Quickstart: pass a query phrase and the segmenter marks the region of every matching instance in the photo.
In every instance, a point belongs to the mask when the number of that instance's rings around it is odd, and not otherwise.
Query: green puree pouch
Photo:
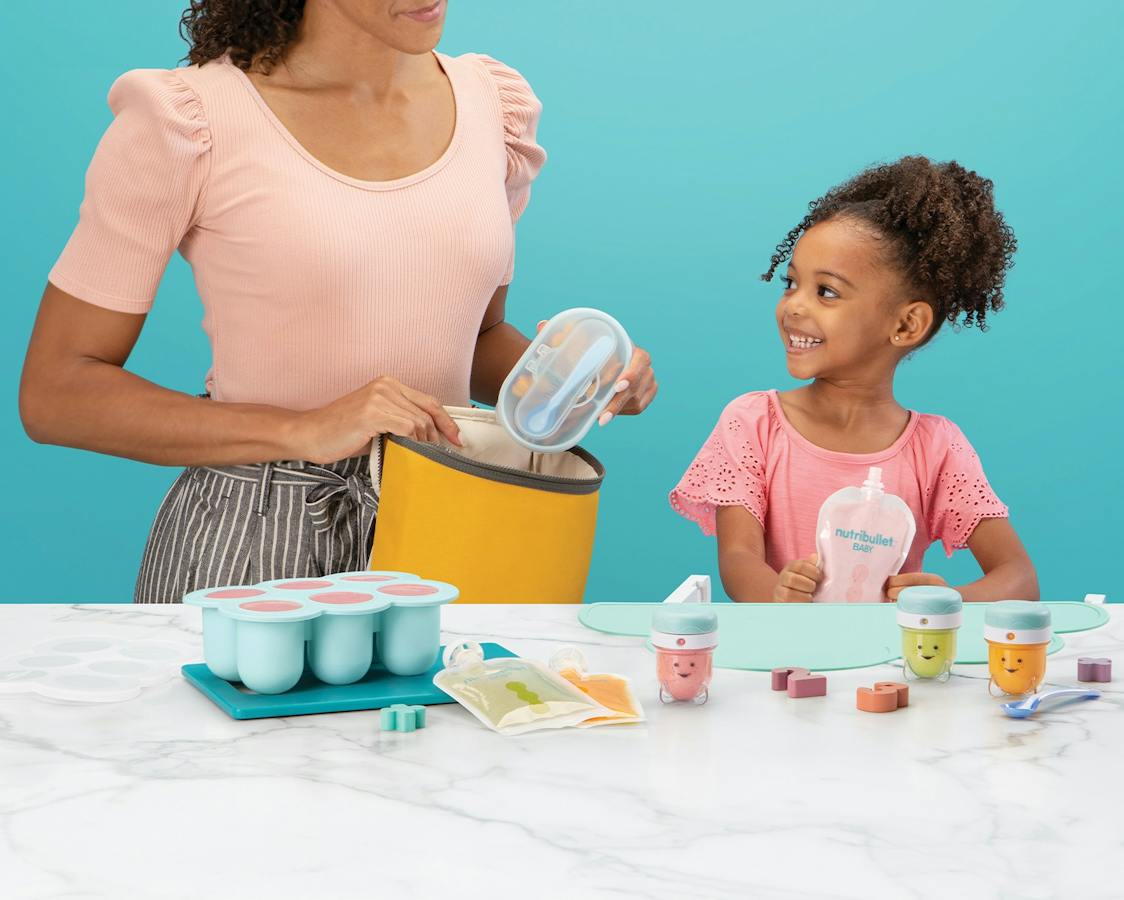
[[[464,707],[488,727],[502,734],[515,735],[537,730],[573,726],[592,718],[614,716],[613,712],[595,701],[560,675],[537,663],[516,657],[502,657],[485,660],[480,644],[469,641],[447,646],[444,656],[444,669],[434,677],[434,684]]]

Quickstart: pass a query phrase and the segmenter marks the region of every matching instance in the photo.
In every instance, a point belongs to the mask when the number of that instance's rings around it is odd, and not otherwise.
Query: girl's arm
[[[765,562],[765,543],[762,525],[755,516],[742,506],[720,506],[716,512],[716,523],[720,574],[726,594],[736,602],[771,602],[778,599],[775,595],[780,588],[778,573]],[[809,578],[808,600],[815,585]],[[807,578],[797,573],[793,573],[793,578]]]
[[[988,601],[1008,599],[1040,600],[1039,588],[1035,568],[1008,518],[985,518],[978,523],[968,540],[969,548],[984,573],[980,579],[957,588],[964,601]]]

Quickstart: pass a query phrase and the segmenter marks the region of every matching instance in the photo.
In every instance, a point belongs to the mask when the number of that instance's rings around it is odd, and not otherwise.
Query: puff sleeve
[[[532,183],[539,173],[546,160],[546,153],[537,142],[537,132],[542,105],[524,78],[515,70],[490,57],[482,55],[478,58],[488,74],[498,93],[501,112],[506,158],[506,171],[505,186],[513,224],[518,221],[528,205]],[[508,284],[513,276],[514,256],[502,283]]]
[[[108,93],[108,103],[115,116],[100,141],[85,175],[85,192],[78,223],[47,278],[59,288],[83,300],[118,312],[145,313],[150,309],[168,261],[200,214],[210,163],[211,137],[202,105],[192,88],[174,70],[136,69],[119,76]]]
[[[943,451],[933,470],[928,473],[928,527],[931,538],[942,542],[947,556],[951,556],[955,550],[967,547],[969,538],[980,521],[985,518],[1004,518],[1008,516],[1008,507],[1000,501],[987,480],[979,456],[957,426],[948,420],[943,420],[941,424]]]

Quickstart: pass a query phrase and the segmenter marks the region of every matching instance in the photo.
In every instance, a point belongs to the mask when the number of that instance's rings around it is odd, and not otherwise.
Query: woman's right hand
[[[298,413],[295,419],[293,437],[294,457],[320,464],[330,463],[362,453],[377,436],[388,433],[428,442],[436,442],[440,434],[456,446],[461,446],[459,429],[437,399],[408,387],[389,376],[383,376],[321,408]]]
[[[813,594],[824,575],[818,564],[818,555],[814,553],[804,558],[792,561],[780,571],[773,595],[774,602],[790,603],[797,602],[811,602]]]

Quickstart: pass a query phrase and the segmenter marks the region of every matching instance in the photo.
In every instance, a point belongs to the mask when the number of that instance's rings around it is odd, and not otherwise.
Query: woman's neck
[[[283,70],[286,81],[307,88],[346,88],[375,101],[388,99],[396,93],[415,84],[442,76],[440,67],[432,53],[412,54],[400,51],[366,31],[329,4],[308,4],[297,35],[274,70]]]

